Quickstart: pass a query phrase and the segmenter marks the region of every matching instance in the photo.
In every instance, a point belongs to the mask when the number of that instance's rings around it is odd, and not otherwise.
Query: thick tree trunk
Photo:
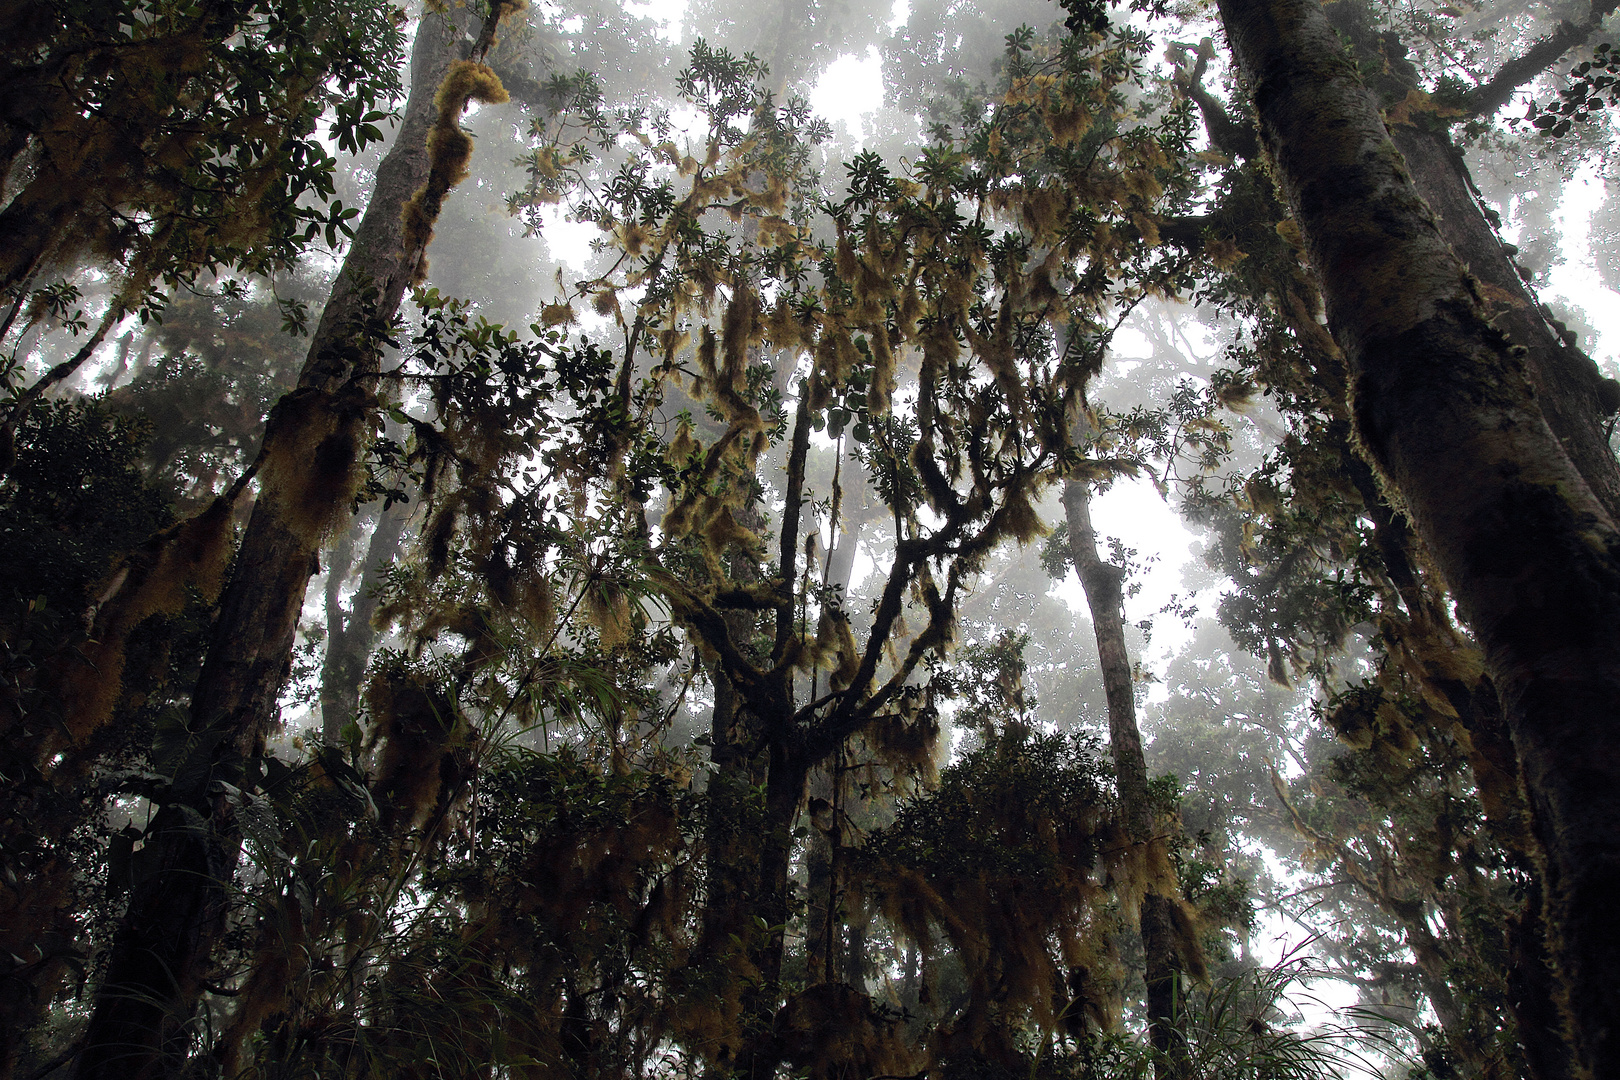
[[[1521,781],[1521,770],[1495,686],[1487,676],[1468,681],[1458,678],[1458,651],[1474,652],[1475,646],[1455,632],[1442,597],[1427,589],[1417,569],[1416,544],[1405,519],[1384,501],[1369,467],[1345,445],[1343,452],[1349,476],[1360,493],[1374,527],[1374,539],[1390,581],[1406,609],[1405,626],[1420,644],[1421,678],[1452,704],[1467,735],[1464,748],[1489,831],[1514,869],[1529,883],[1525,909],[1507,926],[1509,962],[1501,974],[1525,1059],[1509,1066],[1526,1065],[1538,1080],[1565,1080],[1572,1075],[1567,1045],[1558,1038],[1552,975],[1541,916],[1542,898],[1538,847],[1531,829],[1531,816]],[[1449,985],[1430,986],[1429,968],[1421,964],[1428,992],[1451,1042],[1478,1075],[1486,1074],[1472,1030],[1448,1027],[1441,999],[1450,995]],[[1403,921],[1409,946],[1421,962],[1423,954],[1413,935],[1428,934],[1427,923],[1420,917]]]
[[[1607,910],[1620,884],[1620,532],[1573,464],[1534,401],[1520,354],[1487,321],[1476,282],[1448,245],[1416,189],[1372,99],[1315,0],[1223,0],[1219,7],[1240,68],[1253,91],[1261,132],[1324,289],[1329,325],[1350,363],[1352,408],[1358,439],[1401,500],[1486,655],[1523,767],[1547,872],[1546,931],[1559,972],[1579,1075],[1620,1076],[1620,985],[1611,977],[1620,964],[1620,941]]]
[[[739,994],[736,1030],[716,1048],[715,1065],[734,1075],[763,1080],[774,1067],[770,1026],[782,1001],[781,976],[785,950],[785,928],[790,915],[792,830],[807,787],[809,765],[792,754],[785,740],[747,734],[760,721],[744,712],[742,725],[737,724],[736,693],[717,672],[716,718],[711,730],[717,771],[710,776],[707,865],[708,887],[703,933],[697,952],[702,961],[728,971],[732,986]],[[779,734],[788,729],[786,720],[764,721],[762,726]]]
[[[1524,365],[1542,412],[1576,468],[1612,519],[1620,520],[1620,467],[1609,447],[1603,421],[1620,404],[1595,363],[1572,344],[1563,341],[1524,282],[1478,200],[1461,151],[1454,145],[1436,108],[1420,94],[1420,77],[1393,34],[1379,35],[1366,6],[1361,1],[1332,5],[1330,21],[1351,40],[1364,71],[1372,71],[1368,84],[1387,111],[1390,137],[1401,154],[1415,188],[1433,212],[1441,236],[1476,279],[1493,322],[1513,344],[1525,346]]]
[[[1614,390],[1589,356],[1559,337],[1530,293],[1475,198],[1461,154],[1444,132],[1428,130],[1410,122],[1389,129],[1419,192],[1436,214],[1442,236],[1476,279],[1496,325],[1513,344],[1525,347],[1524,366],[1544,416],[1573,464],[1611,518],[1620,518],[1620,470],[1605,434],[1605,419],[1615,411]]]
[[[1101,559],[1090,514],[1090,490],[1084,481],[1068,480],[1063,491],[1072,560],[1084,589],[1095,630],[1108,707],[1110,745],[1116,772],[1120,812],[1144,876],[1139,923],[1144,948],[1149,1038],[1158,1055],[1154,1072],[1160,1080],[1187,1074],[1186,1041],[1181,1028],[1180,976],[1182,965],[1175,936],[1172,906],[1178,901],[1164,891],[1173,884],[1155,880],[1154,869],[1165,860],[1165,839],[1157,834],[1155,816],[1149,797],[1148,777],[1135,708],[1133,675],[1123,627],[1123,570]]]
[[[751,904],[747,912],[754,925],[747,931],[750,944],[748,958],[758,978],[743,990],[742,1009],[743,1041],[735,1059],[734,1075],[742,1080],[771,1080],[776,1075],[780,1052],[772,1025],[784,999],[782,973],[785,951],[785,929],[791,913],[791,878],[792,830],[805,794],[809,766],[792,754],[784,739],[771,739],[765,795],[763,830],[751,839],[756,852],[752,866]]]
[[[432,99],[451,62],[451,30],[443,18],[423,18],[413,53],[411,88],[399,136],[380,166],[374,193],[314,337],[298,388],[276,405],[268,424],[261,490],[220,605],[192,705],[192,729],[206,740],[198,767],[184,771],[144,840],[150,870],[132,895],[92,1017],[75,1074],[82,1080],[125,1080],[163,1075],[190,1043],[190,1023],[226,913],[240,845],[232,804],[220,784],[241,785],[244,765],[261,751],[288,669],[298,619],[326,525],[345,510],[374,408],[367,378],[377,370],[381,332],[393,320],[421,252],[406,252],[401,207],[429,178],[427,131],[437,115]]]
[[[1481,673],[1465,680],[1458,672],[1471,670],[1466,658],[1478,650],[1453,628],[1442,595],[1432,592],[1418,572],[1414,538],[1405,520],[1384,502],[1370,467],[1354,454],[1346,438],[1339,449],[1346,473],[1361,495],[1388,583],[1405,609],[1404,618],[1390,596],[1386,613],[1386,649],[1407,651],[1413,677],[1452,705],[1465,738],[1458,739],[1467,758],[1490,835],[1512,867],[1539,895],[1539,879],[1519,768],[1493,682]],[[1398,924],[1413,956],[1423,991],[1433,1009],[1450,1048],[1459,1056],[1467,1077],[1521,1076],[1526,1061],[1491,1050],[1487,1034],[1509,1019],[1492,1007],[1493,992],[1457,996],[1450,982],[1448,943],[1432,933],[1422,901],[1401,896],[1380,878],[1357,870],[1356,857],[1346,850],[1340,857],[1352,882]],[[1541,999],[1549,1000],[1545,943],[1539,936],[1539,920],[1509,927],[1509,945],[1514,954],[1538,958],[1535,964],[1514,963],[1496,971],[1509,997],[1521,1044],[1531,1056],[1546,1028],[1545,1017],[1519,1012],[1517,1005],[1537,975],[1543,976]],[[1568,1073],[1551,1059],[1534,1073],[1545,1080],[1562,1080]],[[1470,933],[1460,929],[1462,949],[1470,948]],[[1337,422],[1328,431],[1339,435]],[[1451,919],[1454,930],[1464,924]]]

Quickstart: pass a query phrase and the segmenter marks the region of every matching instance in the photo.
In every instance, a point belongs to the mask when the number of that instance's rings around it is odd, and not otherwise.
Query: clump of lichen
[[[403,207],[404,228],[403,245],[411,272],[411,284],[420,286],[426,279],[427,263],[423,253],[432,239],[436,222],[448,192],[467,177],[473,147],[472,138],[460,127],[459,118],[469,103],[499,104],[510,100],[495,71],[485,65],[467,59],[453,63],[434,97],[438,114],[427,140],[431,171],[427,181]],[[512,4],[513,11],[522,5]]]

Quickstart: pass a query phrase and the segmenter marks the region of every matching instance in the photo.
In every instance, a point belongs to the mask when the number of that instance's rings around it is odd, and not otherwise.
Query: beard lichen
[[[63,717],[60,731],[69,745],[82,745],[113,713],[123,690],[125,652],[130,636],[148,617],[180,613],[194,594],[209,605],[219,596],[233,554],[232,503],[223,497],[215,499],[203,512],[158,534],[129,556],[109,578],[90,627],[90,638],[66,662],[69,676],[62,679]]]
[[[357,383],[350,383],[335,392],[303,386],[286,395],[273,409],[267,428],[259,473],[262,497],[274,498],[281,507],[287,528],[305,544],[315,547],[347,516],[364,473],[363,449],[368,419],[375,413],[376,397]]]
[[[473,148],[472,138],[460,127],[459,118],[469,103],[499,104],[510,100],[495,71],[485,65],[469,60],[459,60],[452,64],[435,96],[437,118],[428,135],[430,170],[428,181],[406,202],[402,212],[404,222],[403,247],[411,272],[411,285],[420,285],[426,280],[427,263],[423,253],[433,238],[434,227],[448,192],[467,177]],[[517,10],[522,4],[508,3],[502,6]]]
[[[947,944],[959,956],[968,978],[969,1002],[936,1038],[938,1054],[985,1053],[995,1057],[1010,1049],[1011,1031],[1022,1013],[1044,1030],[1054,1030],[1072,1012],[1117,1019],[1109,988],[1117,982],[1113,937],[1117,925],[1116,900],[1106,873],[1107,854],[1127,846],[1104,780],[1106,768],[1094,746],[1068,737],[1037,735],[1016,724],[988,734],[984,745],[944,771],[937,791],[904,805],[892,827],[874,832],[859,853],[854,870],[879,912],[926,957]],[[1083,1001],[1070,1000],[1075,970],[1084,971]]]

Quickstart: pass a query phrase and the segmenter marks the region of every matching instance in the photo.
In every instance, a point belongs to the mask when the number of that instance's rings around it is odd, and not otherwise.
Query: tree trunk
[[[73,188],[59,177],[52,177],[44,181],[32,183],[15,197],[0,213],[0,271],[0,289],[8,293],[25,289],[37,269],[63,234],[77,208],[67,195]]]
[[[834,778],[830,780],[825,771],[816,773],[810,784],[812,829],[807,841],[806,866],[806,983],[809,987],[837,979],[837,954],[834,942],[841,937],[837,909],[839,892],[831,830],[825,830],[815,809],[818,803],[835,809],[825,811],[834,830],[838,827],[836,803],[834,786],[838,781],[835,767]]]
[[[1533,399],[1521,355],[1488,323],[1475,280],[1447,244],[1382,123],[1377,104],[1344,57],[1342,44],[1314,0],[1222,0],[1220,10],[1240,68],[1253,91],[1262,134],[1324,290],[1329,325],[1349,361],[1355,432],[1388,486],[1399,496],[1487,657],[1519,755],[1546,864],[1546,932],[1559,973],[1578,1075],[1620,1076],[1620,987],[1612,977],[1620,951],[1607,908],[1620,885],[1620,532],[1573,464]]]
[[[1383,500],[1371,471],[1345,444],[1342,455],[1374,526],[1375,542],[1389,578],[1406,609],[1406,625],[1419,642],[1429,642],[1418,655],[1422,679],[1452,704],[1467,735],[1463,746],[1489,831],[1512,867],[1528,884],[1525,908],[1506,927],[1509,959],[1502,976],[1525,1062],[1537,1080],[1567,1080],[1572,1074],[1566,1045],[1557,1036],[1556,1009],[1552,1007],[1554,984],[1541,917],[1542,895],[1539,847],[1531,830],[1531,816],[1521,781],[1521,770],[1495,686],[1487,676],[1468,682],[1457,677],[1459,651],[1474,652],[1475,646],[1455,631],[1442,597],[1427,589],[1417,570],[1416,542],[1405,520]],[[1453,1046],[1466,1058],[1471,1052],[1472,1033],[1461,1028],[1447,1033]],[[1420,918],[1403,922],[1414,956],[1423,957],[1411,934],[1427,931],[1427,924]],[[1445,1015],[1436,993],[1425,983],[1443,1027]],[[1438,643],[1445,655],[1429,654]]]
[[[327,645],[322,667],[320,695],[323,740],[333,745],[341,742],[344,728],[357,717],[361,681],[377,638],[372,622],[379,603],[378,590],[397,553],[411,507],[398,501],[379,512],[368,544],[364,565],[348,612],[343,612],[337,592],[342,580],[329,581],[327,601],[328,630]],[[336,561],[328,571],[338,579]]]
[[[1479,202],[1460,149],[1456,147],[1434,106],[1418,96],[1420,77],[1393,34],[1378,35],[1369,10],[1360,1],[1332,6],[1329,20],[1351,40],[1364,71],[1373,71],[1368,84],[1387,111],[1390,137],[1401,154],[1415,188],[1433,212],[1441,236],[1478,282],[1484,303],[1495,324],[1513,344],[1525,346],[1524,366],[1544,416],[1574,465],[1612,519],[1620,520],[1620,466],[1610,449],[1603,422],[1619,402],[1605,396],[1615,393],[1590,357],[1560,338],[1536,298],[1530,293]]]
[[[1174,883],[1158,880],[1155,871],[1166,858],[1164,838],[1157,835],[1155,817],[1149,796],[1148,779],[1135,707],[1133,676],[1123,628],[1122,587],[1125,571],[1101,559],[1090,514],[1090,491],[1085,481],[1066,480],[1063,495],[1067,519],[1071,558],[1083,586],[1094,626],[1107,701],[1111,750],[1117,777],[1119,805],[1135,862],[1143,876],[1139,923],[1144,950],[1149,1038],[1156,1052],[1155,1073],[1159,1080],[1186,1075],[1189,1066],[1180,1013],[1180,973],[1183,967],[1175,937],[1172,906],[1178,899],[1165,893]]]
[[[822,774],[826,789],[816,791],[829,808],[830,829],[824,833],[818,828],[812,829],[808,866],[807,968],[809,985],[840,980],[841,971],[839,943],[843,940],[841,901],[843,870],[842,847],[845,789],[844,756],[841,750]],[[841,521],[834,521],[831,549],[826,554],[821,585],[837,589],[840,597],[847,598],[860,536],[866,523],[861,518],[849,515],[843,496],[838,497]],[[844,980],[854,984],[858,969],[843,963]],[[812,699],[820,692],[819,671],[810,686]],[[846,449],[838,467],[839,471],[854,458]],[[814,565],[806,567],[813,575]]]
[[[298,387],[275,406],[266,431],[260,492],[213,626],[202,672],[192,697],[191,728],[205,740],[197,767],[182,771],[144,841],[147,869],[119,929],[77,1066],[79,1080],[124,1080],[159,1076],[170,1070],[191,1041],[190,1024],[216,942],[224,928],[241,838],[224,784],[242,786],[244,766],[261,751],[289,668],[297,622],[327,524],[346,510],[374,407],[368,384],[379,363],[382,333],[396,314],[421,251],[406,251],[401,207],[429,178],[427,132],[437,113],[432,100],[451,62],[452,31],[443,18],[422,18],[413,53],[411,89],[399,135],[378,169],[376,187],[310,347]]]
[[[708,894],[698,955],[704,963],[718,965],[741,995],[736,1030],[718,1047],[714,1058],[723,1071],[752,1080],[764,1080],[774,1066],[770,1027],[781,1002],[781,975],[785,949],[785,928],[791,909],[790,876],[793,826],[803,800],[809,772],[808,764],[794,755],[783,736],[791,718],[758,720],[736,706],[736,692],[717,671],[716,715],[712,736],[717,770],[710,776],[710,813],[708,823]],[[757,725],[767,733],[763,736],[746,734]],[[745,717],[740,725],[732,718],[740,711]]]

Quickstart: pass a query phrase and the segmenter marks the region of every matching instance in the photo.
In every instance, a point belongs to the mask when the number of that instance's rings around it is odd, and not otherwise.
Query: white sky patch
[[[633,16],[650,19],[661,25],[659,33],[667,41],[678,44],[682,39],[682,23],[686,8],[686,0],[629,0],[624,5],[624,10]]]
[[[1110,538],[1118,538],[1127,549],[1136,549],[1132,560],[1140,569],[1127,582],[1127,588],[1140,583],[1142,589],[1124,602],[1126,622],[1131,625],[1147,619],[1154,623],[1149,650],[1131,658],[1149,670],[1163,670],[1161,665],[1191,640],[1192,633],[1178,617],[1158,614],[1174,595],[1186,592],[1183,571],[1192,556],[1190,549],[1198,539],[1182,522],[1172,505],[1160,496],[1149,479],[1120,478],[1107,492],[1092,499],[1091,511],[1101,556],[1111,562]],[[1089,619],[1089,608],[1079,578],[1072,571],[1051,591],[1078,615]],[[1168,687],[1156,682],[1148,687],[1149,700],[1161,700],[1168,695]]]
[[[1566,299],[1581,308],[1596,332],[1590,348],[1591,355],[1610,374],[1620,371],[1620,301],[1620,297],[1604,286],[1591,258],[1589,235],[1591,217],[1605,197],[1605,185],[1597,164],[1588,161],[1564,187],[1562,201],[1554,216],[1563,234],[1563,249],[1568,259],[1549,269],[1550,293]]]
[[[826,69],[809,95],[809,101],[816,114],[836,125],[842,122],[858,144],[866,137],[864,118],[882,105],[884,92],[881,59],[876,46],[869,46],[865,54],[844,53]]]
[[[1137,549],[1135,559],[1147,563],[1146,572],[1126,585],[1141,583],[1143,588],[1135,597],[1126,599],[1126,616],[1132,622],[1153,617],[1178,590],[1185,591],[1181,584],[1181,568],[1190,557],[1189,549],[1195,538],[1184,526],[1176,512],[1146,479],[1122,479],[1092,502],[1092,518],[1101,543],[1106,545],[1109,537],[1118,537],[1126,547]],[[1154,639],[1155,652],[1162,643],[1157,635]]]
[[[1178,616],[1159,612],[1174,596],[1199,603],[1200,613],[1207,614],[1208,591],[1189,598],[1185,570],[1194,557],[1191,548],[1202,539],[1182,522],[1173,502],[1161,496],[1149,477],[1118,479],[1105,494],[1094,497],[1091,508],[1101,556],[1111,562],[1110,537],[1118,537],[1127,549],[1137,550],[1131,561],[1139,567],[1126,586],[1141,585],[1138,594],[1125,600],[1125,615],[1128,625],[1151,619],[1153,626],[1149,648],[1131,658],[1151,671],[1158,668],[1192,640],[1193,632]],[[1106,381],[1121,382],[1153,356],[1156,347],[1141,330],[1127,322],[1116,332],[1106,364]],[[1089,617],[1087,602],[1077,576],[1072,573],[1053,590],[1078,615]],[[1215,350],[1205,329],[1192,322],[1184,348],[1198,347],[1199,356]],[[1148,688],[1149,701],[1163,700],[1170,688],[1156,682]],[[1107,405],[1106,386],[1098,403]]]
[[[558,205],[545,208],[541,214],[542,220],[541,235],[548,246],[553,257],[575,272],[582,273],[586,272],[590,254],[590,242],[604,235],[594,223],[569,220],[565,207]]]

